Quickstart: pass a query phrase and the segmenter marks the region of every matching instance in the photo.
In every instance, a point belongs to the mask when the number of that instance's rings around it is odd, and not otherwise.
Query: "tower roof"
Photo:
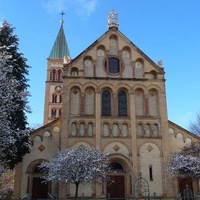
[[[61,21],[61,26],[56,39],[52,48],[51,52],[49,56],[49,58],[64,58],[64,56],[69,57],[70,57],[70,53],[69,51],[67,42],[64,31],[63,26],[64,21],[62,19]]]

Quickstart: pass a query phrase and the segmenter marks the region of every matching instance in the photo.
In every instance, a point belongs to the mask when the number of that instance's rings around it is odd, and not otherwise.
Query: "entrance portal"
[[[108,194],[110,198],[125,198],[125,193],[124,180],[124,176],[122,175],[112,175],[110,176],[109,176],[111,180],[111,181],[107,186],[107,194]]]
[[[109,175],[110,180],[108,184],[107,185],[107,193],[108,197],[118,199],[125,198],[125,188],[124,171],[123,166],[121,164],[117,162],[113,162],[112,164],[111,162],[111,168],[115,174]]]
[[[48,194],[48,184],[42,183],[42,179],[39,177],[33,177],[33,181],[32,194],[32,198],[33,200],[43,198],[47,198]]]

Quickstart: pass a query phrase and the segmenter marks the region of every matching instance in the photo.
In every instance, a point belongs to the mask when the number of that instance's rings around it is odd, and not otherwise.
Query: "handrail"
[[[29,193],[25,195],[21,198],[21,200],[26,198],[27,196],[29,199]]]
[[[54,199],[50,193],[48,193],[48,196],[52,199]]]

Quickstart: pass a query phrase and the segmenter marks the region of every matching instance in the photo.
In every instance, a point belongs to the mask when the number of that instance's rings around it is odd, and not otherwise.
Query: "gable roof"
[[[164,73],[164,69],[160,67],[152,60],[139,48],[131,41],[120,31],[119,31],[117,27],[113,27],[111,28],[110,28],[96,40],[84,50],[77,56],[73,59],[71,60],[70,64],[74,64],[72,63],[74,62],[85,53],[88,51],[101,41],[107,36],[110,32],[115,31],[117,35],[121,36],[123,39],[127,41],[127,43],[128,43],[140,54],[154,66],[160,73]]]

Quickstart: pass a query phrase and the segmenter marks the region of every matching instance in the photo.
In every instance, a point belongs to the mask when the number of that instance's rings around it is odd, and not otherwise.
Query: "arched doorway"
[[[33,166],[29,175],[29,193],[31,194],[32,200],[35,200],[45,198],[43,199],[48,198],[48,193],[50,193],[50,184],[48,183],[44,183],[42,178],[40,178],[44,175],[39,167],[40,163],[38,163]]]
[[[125,198],[125,172],[123,167],[120,163],[116,162],[112,162],[111,165],[111,167],[113,171],[114,172],[109,175],[109,179],[110,179],[107,184],[107,196],[110,198]]]

